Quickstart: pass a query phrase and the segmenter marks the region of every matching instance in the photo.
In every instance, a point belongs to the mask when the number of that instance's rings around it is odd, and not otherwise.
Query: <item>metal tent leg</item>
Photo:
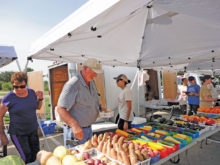
[[[44,139],[44,141],[49,152],[51,152],[51,150],[49,146],[48,142],[45,135],[41,126],[41,124],[37,116],[37,120],[41,131]]]
[[[186,159],[188,164],[191,165],[191,164],[188,157],[188,150],[185,151]]]

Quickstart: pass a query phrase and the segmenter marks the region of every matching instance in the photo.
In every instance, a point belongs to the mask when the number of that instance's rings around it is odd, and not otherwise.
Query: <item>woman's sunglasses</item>
[[[13,85],[13,88],[17,89],[20,88],[22,89],[26,87],[26,85],[21,85],[19,86]]]

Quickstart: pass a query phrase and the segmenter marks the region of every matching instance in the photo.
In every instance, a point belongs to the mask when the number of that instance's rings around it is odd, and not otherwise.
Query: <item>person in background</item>
[[[215,106],[219,106],[218,103],[218,92],[216,88],[216,84],[213,82],[211,83],[209,88],[211,88],[212,98],[215,98],[216,100],[217,101],[213,101],[213,108]]]
[[[84,143],[92,137],[92,130],[91,126],[96,120],[98,116],[100,110],[106,111],[105,107],[101,107],[98,97],[98,92],[95,83],[93,79],[97,76],[97,73],[102,73],[101,66],[99,62],[95,59],[89,59],[84,62],[83,67],[79,74],[71,78],[64,86],[61,93],[59,98],[57,107],[57,111],[61,118],[66,124],[64,128],[64,145],[68,147],[66,143],[67,140],[76,140],[80,144]]]
[[[9,133],[12,141],[25,163],[30,163],[35,161],[36,155],[40,148],[39,146],[38,127],[38,123],[37,119],[36,110],[41,108],[43,99],[43,91],[35,91],[26,87],[27,83],[27,77],[26,73],[20,72],[15,72],[11,77],[11,82],[13,86],[13,91],[9,92],[3,99],[0,106],[0,138],[3,146],[8,144],[8,140],[4,132],[3,118],[6,112],[9,111],[10,120],[8,133]]]
[[[211,107],[209,108],[213,107],[213,102],[217,101],[217,98],[213,98],[212,95],[212,88],[214,88],[212,84],[212,80],[210,75],[205,75],[203,78],[203,84],[201,88],[200,95],[200,108],[207,107]]]
[[[199,108],[200,98],[200,87],[196,82],[195,77],[191,76],[188,79],[188,80],[190,84],[187,88],[187,93],[186,91],[188,98],[188,103],[190,108],[188,114],[189,115],[197,114],[197,109]]]
[[[131,128],[131,123],[134,117],[133,111],[132,109],[132,105],[133,95],[131,90],[127,86],[130,82],[126,76],[127,75],[121,74],[113,79],[117,80],[116,81],[118,87],[122,89],[118,97],[119,108],[118,106],[119,112],[119,117],[118,128],[122,130],[126,131]]]
[[[188,80],[185,78],[184,77],[181,81],[181,85],[178,90],[178,97],[179,95],[178,99],[180,106],[180,108],[182,112],[182,114],[185,114],[186,113],[187,105],[187,93],[186,95],[187,90],[187,86]]]

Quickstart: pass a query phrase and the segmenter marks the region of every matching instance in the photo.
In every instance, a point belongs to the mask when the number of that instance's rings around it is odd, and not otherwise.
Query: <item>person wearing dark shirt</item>
[[[8,145],[8,140],[5,134],[4,129],[3,117],[7,111],[9,112],[10,120],[8,133],[10,134],[11,139],[13,143],[17,149],[21,157],[24,161],[26,163],[34,162],[36,158],[36,155],[40,148],[39,145],[39,139],[37,131],[38,129],[38,125],[36,113],[36,109],[40,109],[42,105],[43,95],[42,91],[35,91],[26,87],[27,83],[27,77],[26,73],[20,72],[15,72],[11,78],[11,82],[13,86],[13,91],[9,92],[3,99],[0,106],[0,137],[2,145]]]

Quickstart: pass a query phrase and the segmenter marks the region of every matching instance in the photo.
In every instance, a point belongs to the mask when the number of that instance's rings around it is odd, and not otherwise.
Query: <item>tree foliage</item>
[[[11,91],[13,88],[12,84],[10,83],[12,82],[6,82],[2,84],[2,90],[5,91]]]
[[[35,70],[29,67],[27,67],[26,72],[31,72]]]
[[[184,75],[185,72],[183,71],[179,71],[178,70],[177,75]]]
[[[11,78],[11,75],[15,72],[11,71],[6,71],[1,73],[0,74],[0,81],[5,82],[10,82]]]

